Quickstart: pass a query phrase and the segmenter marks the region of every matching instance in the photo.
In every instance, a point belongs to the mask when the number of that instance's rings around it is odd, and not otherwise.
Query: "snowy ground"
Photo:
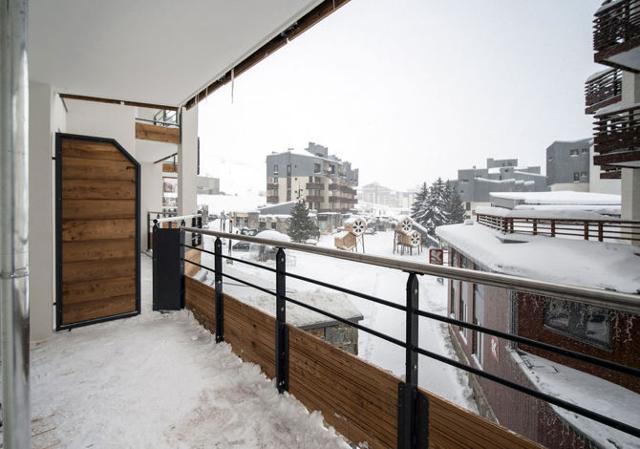
[[[348,288],[401,304],[405,304],[405,289],[408,275],[400,271],[375,267],[363,264],[293,251],[287,251],[287,271]],[[467,383],[467,377],[463,372],[437,361],[420,356],[419,381],[420,385],[435,393],[471,410],[477,410]],[[364,317],[361,324],[401,340],[405,340],[405,317],[403,312],[356,297],[348,296]],[[360,330],[359,335],[359,356],[400,376],[405,374],[405,354],[403,349]],[[456,359],[445,324],[439,322],[420,318],[420,345],[425,349]],[[447,300],[447,281],[440,283],[435,277],[423,276],[419,278],[420,284],[420,309],[446,316]],[[426,263],[428,253],[410,256],[393,255],[393,232],[381,232],[374,235],[365,236],[366,253]],[[275,289],[275,273],[234,262],[232,267],[226,264],[223,269],[243,273],[243,278],[266,288]],[[233,281],[225,280],[225,291],[248,303],[274,301],[273,297],[251,288],[243,286]],[[287,296],[303,301],[319,289],[316,285],[287,278]],[[319,245],[333,248],[333,236],[322,236]],[[204,255],[203,264],[213,267],[212,257]],[[248,257],[249,253],[233,252],[233,256],[241,258]],[[212,250],[212,240],[207,237],[204,244]],[[332,290],[323,289],[328,294],[343,295]],[[322,306],[314,302],[315,306]]]
[[[323,427],[321,414],[310,413],[293,397],[278,395],[273,383],[264,376],[257,365],[243,363],[226,344],[216,345],[210,335],[186,311],[162,315],[150,311],[150,260],[143,255],[143,314],[139,317],[86,327],[59,334],[32,349],[32,385],[33,447],[37,449],[70,448],[151,448],[155,449],[246,448],[349,448],[341,437]]]

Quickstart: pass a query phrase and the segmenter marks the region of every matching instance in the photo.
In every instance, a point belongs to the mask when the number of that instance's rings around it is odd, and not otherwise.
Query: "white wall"
[[[599,193],[614,194],[621,195],[621,179],[601,179],[600,176],[601,170],[600,166],[596,166],[594,163],[594,146],[592,145],[590,149],[590,153],[589,188],[589,192]]]
[[[550,191],[569,191],[584,192],[588,192],[590,187],[589,183],[583,182],[578,182],[574,183],[557,183],[550,186]]]
[[[67,102],[69,110],[67,117],[67,133],[109,138],[114,139],[129,152],[132,156],[136,156],[135,121],[136,108],[117,104],[100,103],[96,102],[71,100]]]
[[[66,114],[62,102],[49,85],[33,82],[29,82],[29,142],[30,146],[29,159],[29,239],[30,274],[29,281],[31,315],[30,316],[31,336],[32,342],[48,338],[52,333],[54,325],[55,275],[54,253],[55,249],[54,206],[54,161],[52,157],[55,153],[55,132],[65,132]]]
[[[162,211],[162,164],[157,164],[151,163],[141,163],[141,221],[140,225],[141,233],[141,247],[143,251],[147,249],[148,231],[147,211]]]
[[[196,185],[198,148],[197,149],[198,129],[198,107],[196,106],[189,110],[183,109],[182,114],[182,140],[178,148],[178,211],[179,215],[184,215],[191,214],[197,211],[197,189]]]

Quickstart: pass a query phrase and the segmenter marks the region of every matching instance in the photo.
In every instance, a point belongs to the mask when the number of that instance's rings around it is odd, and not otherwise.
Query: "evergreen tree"
[[[430,195],[429,188],[425,182],[421,186],[416,194],[412,207],[411,214],[411,218],[420,223],[421,219],[424,214],[424,207],[426,203],[428,196]]]
[[[447,185],[439,178],[428,188],[425,182],[416,196],[412,209],[411,217],[423,228],[418,230],[423,234],[423,242],[427,244],[430,242],[437,243],[438,239],[435,232],[436,227],[443,225],[448,223],[447,200]]]
[[[465,209],[461,198],[454,183],[447,180],[446,187],[446,208],[448,216],[447,224],[456,224],[464,222]]]
[[[303,201],[300,201],[293,207],[289,221],[288,234],[294,242],[304,242],[309,238],[318,236],[319,233],[318,228],[314,221],[309,216],[309,210],[305,205]]]

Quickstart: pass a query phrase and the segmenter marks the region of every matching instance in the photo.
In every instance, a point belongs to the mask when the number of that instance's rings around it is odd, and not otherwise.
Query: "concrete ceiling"
[[[49,84],[59,91],[65,93],[169,105],[173,106],[181,104],[202,87],[218,78],[243,58],[294,22],[318,4],[319,0],[31,0],[29,16],[29,47],[30,79]]]

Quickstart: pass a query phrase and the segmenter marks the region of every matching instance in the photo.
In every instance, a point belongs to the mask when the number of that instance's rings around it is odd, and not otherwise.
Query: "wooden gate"
[[[138,254],[140,234],[140,165],[116,140],[57,133],[56,138],[56,324],[57,330],[140,314],[140,263]]]

